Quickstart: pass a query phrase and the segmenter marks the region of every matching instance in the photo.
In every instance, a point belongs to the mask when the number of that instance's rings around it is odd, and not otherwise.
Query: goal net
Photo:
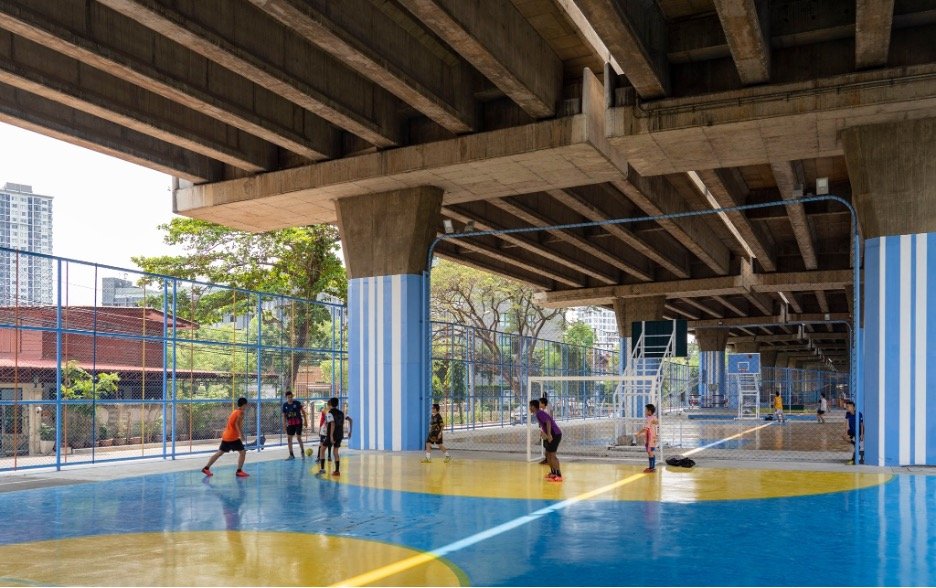
[[[636,434],[644,425],[645,405],[651,403],[658,407],[657,417],[662,416],[657,377],[626,375],[622,376],[602,375],[598,376],[532,376],[528,378],[527,395],[529,399],[547,398],[549,410],[563,433],[559,452],[606,455],[610,452],[638,448]],[[529,461],[542,460],[543,452],[538,423],[526,414],[526,456]]]

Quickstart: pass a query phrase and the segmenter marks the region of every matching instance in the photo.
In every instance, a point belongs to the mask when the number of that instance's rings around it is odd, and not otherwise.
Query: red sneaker
[[[251,476],[247,473],[241,470],[236,472],[236,477],[246,478]]]
[[[204,467],[201,471],[205,476],[209,477],[213,476],[213,474],[208,467]]]
[[[654,473],[656,472],[655,468],[647,468],[643,470],[643,473]]]
[[[557,475],[551,472],[544,476],[544,479],[549,480],[550,480],[556,476]]]
[[[559,475],[554,475],[547,480],[550,482],[561,482],[563,481],[563,477]]]
[[[334,471],[333,473],[332,471],[332,476],[336,477],[340,477],[340,472],[338,471]]]

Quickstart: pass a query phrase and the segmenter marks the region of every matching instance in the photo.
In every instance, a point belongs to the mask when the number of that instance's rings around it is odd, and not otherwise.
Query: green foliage
[[[567,328],[563,334],[563,342],[578,347],[594,347],[596,336],[592,327],[581,321],[577,321]]]
[[[96,378],[80,367],[79,363],[73,359],[66,363],[62,371],[62,398],[66,400],[89,400],[99,398],[103,395],[112,394],[117,391],[120,378],[117,373],[98,373]],[[87,406],[90,413],[90,405],[79,405],[79,407]]]

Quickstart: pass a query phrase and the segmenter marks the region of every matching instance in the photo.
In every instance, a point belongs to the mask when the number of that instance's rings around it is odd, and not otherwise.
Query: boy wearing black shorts
[[[237,400],[237,407],[229,416],[226,427],[223,433],[219,449],[211,457],[206,465],[201,471],[206,476],[213,476],[210,468],[216,460],[229,451],[239,451],[238,466],[235,475],[239,477],[250,477],[242,469],[246,456],[246,450],[244,444],[243,421],[247,403],[247,398],[242,397]]]
[[[339,402],[337,398],[332,398],[327,402],[330,408],[326,416],[326,435],[323,439],[323,448],[333,448],[333,455],[335,463],[335,469],[332,473],[333,476],[340,476],[340,461],[339,452],[343,438],[344,418],[344,413],[338,409]],[[320,452],[320,474],[325,474],[325,461],[324,457]]]
[[[295,459],[293,451],[293,436],[296,436],[300,449],[300,455],[305,459],[305,452],[302,437],[303,428],[306,423],[306,414],[301,402],[294,400],[292,391],[288,391],[285,396],[286,400],[282,407],[284,427],[288,438],[289,456],[286,460],[291,460]]]
[[[546,455],[546,459],[551,471],[546,477],[547,481],[556,482],[563,482],[559,461],[557,457],[557,450],[561,440],[562,432],[552,417],[545,411],[541,409],[539,400],[530,400],[529,407],[540,427],[540,435],[544,442],[544,447]]]
[[[425,458],[422,463],[431,463],[431,451],[432,445],[437,445],[444,453],[444,462],[450,462],[451,458],[447,449],[443,443],[443,436],[444,422],[440,413],[440,405],[435,402],[432,406],[432,412],[430,420],[430,426],[425,448]]]

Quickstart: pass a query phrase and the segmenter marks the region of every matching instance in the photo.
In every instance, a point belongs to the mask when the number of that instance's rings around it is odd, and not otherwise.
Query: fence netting
[[[49,466],[213,451],[236,400],[242,396],[250,400],[244,426],[248,441],[274,445],[285,443],[281,405],[288,390],[303,404],[309,417],[306,439],[317,439],[318,412],[329,397],[346,398],[346,314],[342,306],[153,275],[45,256],[37,256],[50,265],[53,288],[42,291],[19,284],[18,274],[0,298],[0,469]],[[7,252],[24,262],[35,255],[24,252]]]

